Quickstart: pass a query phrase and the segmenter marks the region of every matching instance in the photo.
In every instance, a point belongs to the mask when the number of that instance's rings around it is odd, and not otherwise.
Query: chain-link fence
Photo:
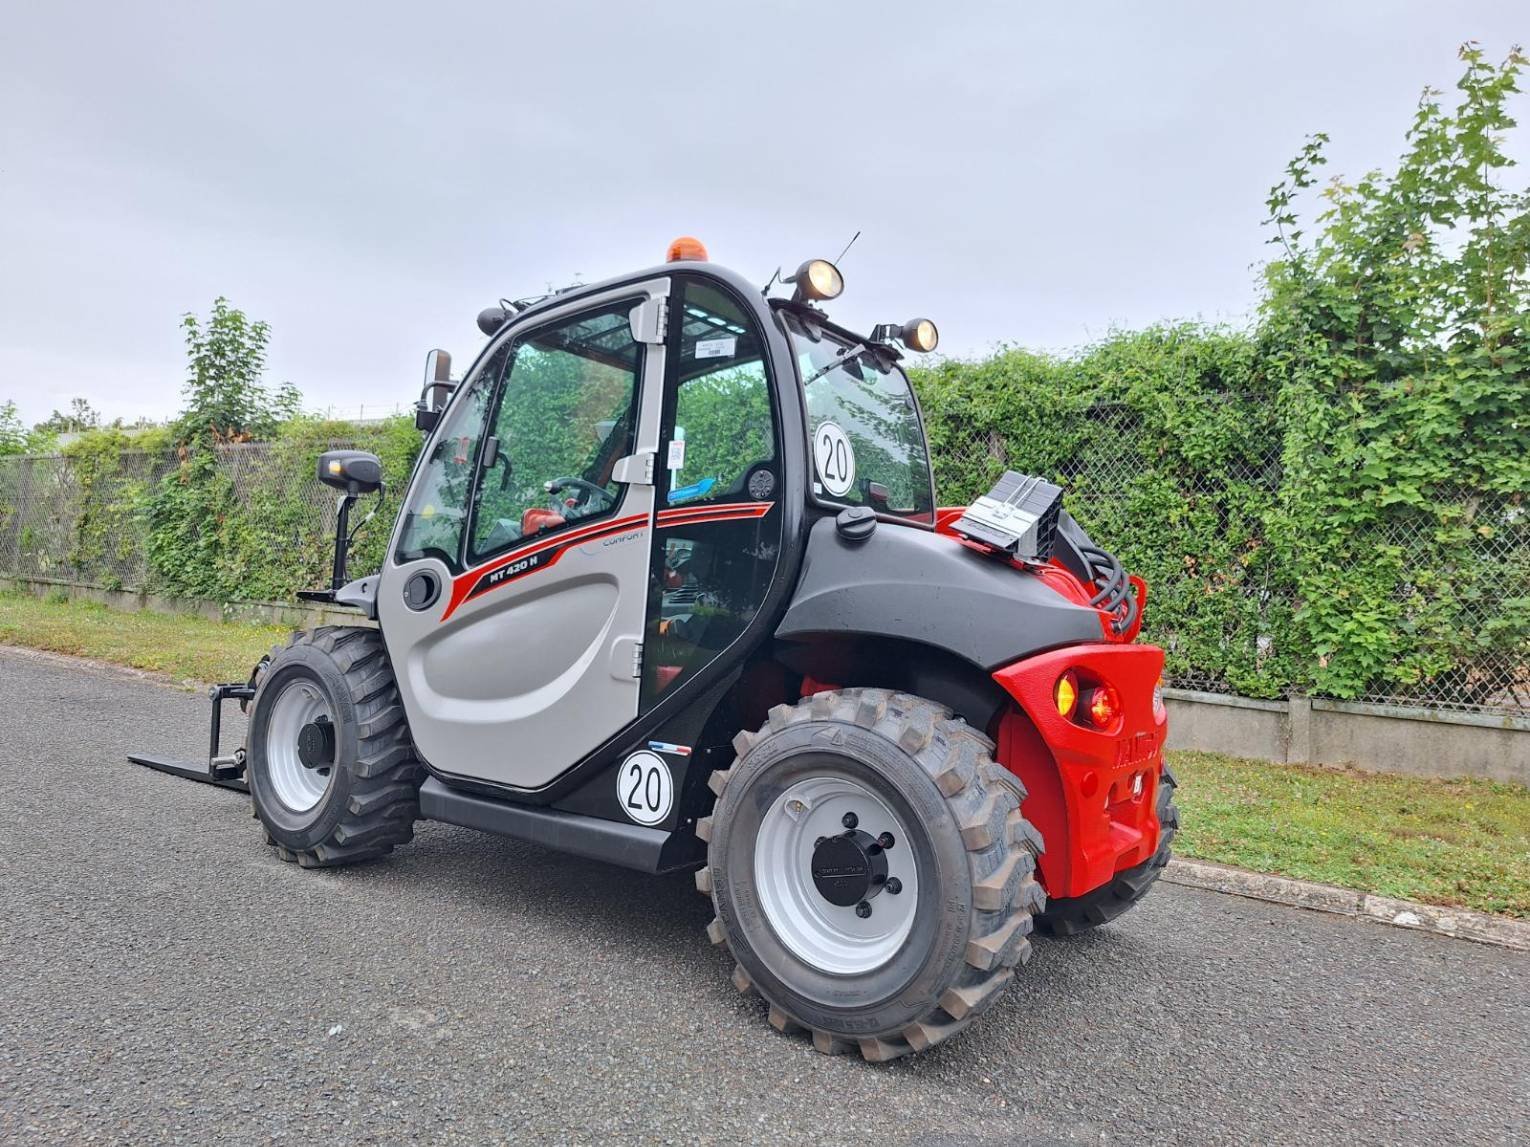
[[[115,587],[142,587],[150,577],[141,525],[130,513],[106,518],[90,512],[91,486],[76,461],[61,456],[0,457],[0,575],[24,578],[52,579]],[[129,451],[118,456],[116,473],[111,480],[117,487],[147,489],[177,465],[173,457]]]
[[[1226,411],[1246,433],[1235,449],[1204,458],[1173,444],[1126,405],[1096,403],[1067,413],[1052,429],[1048,456],[1038,456],[1034,436],[935,413],[928,417],[941,503],[961,504],[981,493],[1006,469],[1045,474],[1063,483],[1067,509],[1150,586],[1144,636],[1166,648],[1168,683],[1190,689],[1268,697],[1313,690],[1313,665],[1333,652],[1316,647],[1300,625],[1301,587],[1280,559],[1268,512],[1281,496],[1280,444],[1255,406]],[[1345,549],[1388,586],[1380,600],[1357,599],[1355,609],[1389,611],[1395,642],[1387,670],[1341,694],[1352,699],[1493,714],[1530,715],[1530,517],[1518,499],[1460,493],[1457,528],[1442,531],[1438,519],[1397,514],[1365,537],[1347,537]],[[125,452],[104,467],[58,457],[0,458],[0,576],[52,579],[111,588],[159,589],[150,558],[150,493],[183,464],[176,456]],[[290,584],[324,584],[336,497],[313,476],[312,456],[252,442],[219,449],[215,463],[243,514],[258,521],[270,563],[287,565]],[[1336,562],[1324,592],[1345,593],[1346,567]]]

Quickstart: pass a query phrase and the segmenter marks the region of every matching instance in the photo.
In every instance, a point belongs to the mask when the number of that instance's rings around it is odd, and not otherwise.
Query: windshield
[[[861,343],[841,337],[792,312],[782,312],[805,387],[815,466],[813,492],[819,499],[840,504],[869,506],[880,513],[933,520],[933,495],[929,465],[917,408],[907,377],[897,365]]]

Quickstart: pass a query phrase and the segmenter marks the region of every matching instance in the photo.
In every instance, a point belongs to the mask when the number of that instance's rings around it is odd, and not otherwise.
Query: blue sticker
[[[667,501],[671,504],[705,496],[709,494],[718,481],[716,477],[708,477],[686,486],[675,489],[668,494]]]

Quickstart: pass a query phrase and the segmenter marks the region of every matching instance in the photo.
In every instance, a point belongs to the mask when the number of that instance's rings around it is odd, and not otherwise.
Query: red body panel
[[[997,758],[1028,786],[1023,812],[1042,834],[1047,850],[1037,865],[1049,897],[1074,897],[1105,884],[1115,873],[1148,860],[1157,848],[1159,833],[1155,804],[1166,730],[1166,716],[1154,700],[1164,660],[1162,650],[1150,645],[1095,644],[1070,646],[1033,656],[997,671],[993,676],[1020,707],[1002,718],[997,734]],[[1054,693],[1058,678],[1070,668],[1112,685],[1120,696],[1121,716],[1115,728],[1097,731],[1059,713]]]

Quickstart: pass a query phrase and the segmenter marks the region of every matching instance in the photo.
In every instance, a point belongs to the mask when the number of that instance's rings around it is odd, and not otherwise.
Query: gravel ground
[[[129,747],[194,756],[206,739],[203,698],[80,662],[0,649],[0,1138],[8,1142],[662,1142],[1057,1143],[1500,1142],[1530,1127],[1530,958],[1518,953],[1178,887],[1161,886],[1128,918],[1083,939],[1046,942],[997,1007],[957,1042],[883,1068],[821,1055],[765,1026],[762,1005],[729,986],[730,962],[701,935],[710,911],[687,876],[653,878],[442,825],[421,824],[415,842],[373,866],[318,874],[282,864],[262,842],[245,797],[126,765]]]

